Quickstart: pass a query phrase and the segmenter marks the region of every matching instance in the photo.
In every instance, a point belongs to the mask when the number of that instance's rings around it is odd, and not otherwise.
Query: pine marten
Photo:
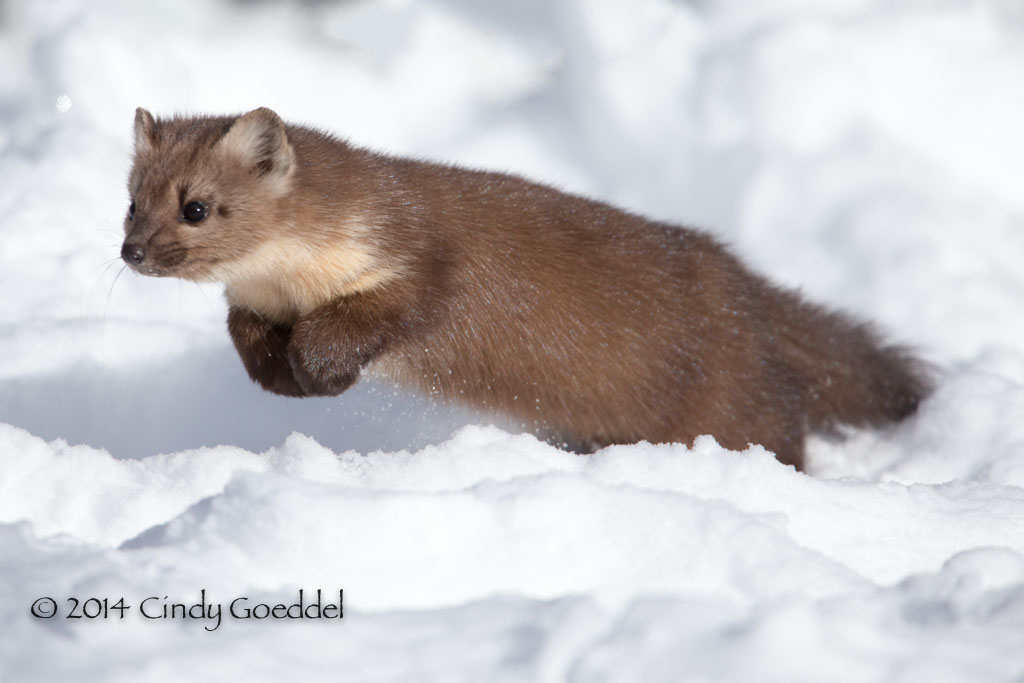
[[[511,175],[393,157],[362,149],[317,130],[287,124],[265,107],[237,116],[178,117],[159,120],[140,107],[135,116],[135,148],[122,257],[138,273],[225,283],[230,336],[250,377],[266,390],[291,397],[338,395],[354,384],[368,363],[403,385],[522,420],[547,438],[583,449],[640,441],[689,443],[707,433],[732,450],[760,443],[784,463],[803,467],[805,435],[846,425],[877,426],[910,416],[930,389],[926,371],[906,350],[883,343],[870,326],[818,306],[752,272],[712,237],[702,232],[656,221]]]

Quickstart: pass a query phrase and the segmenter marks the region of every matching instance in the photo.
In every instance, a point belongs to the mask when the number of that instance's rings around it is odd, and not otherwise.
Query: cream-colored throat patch
[[[251,309],[276,322],[289,323],[336,298],[373,289],[395,276],[395,271],[383,264],[370,248],[353,240],[341,243],[315,245],[293,238],[278,238],[265,243],[246,256],[233,262],[219,264],[214,273],[215,279],[225,282],[227,298],[230,304]]]

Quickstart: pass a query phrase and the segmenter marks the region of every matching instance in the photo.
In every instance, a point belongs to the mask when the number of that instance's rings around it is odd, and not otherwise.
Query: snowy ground
[[[1021,681],[1024,676],[1024,168],[1024,11],[1016,0],[635,0],[356,2],[12,2],[0,3],[0,637],[0,681],[436,680],[441,681]],[[490,420],[367,383],[336,399],[289,401],[256,390],[230,348],[218,289],[117,274],[133,111],[140,104],[156,112],[240,112],[260,105],[392,152],[515,171],[654,216],[712,229],[761,270],[821,301],[873,319],[942,368],[938,391],[912,421],[884,433],[858,433],[846,442],[812,441],[810,477],[781,466],[760,448],[730,453],[705,437],[691,449],[678,445],[615,447],[583,459],[489,425]],[[344,620],[243,620],[228,616],[229,602],[293,604],[300,590],[335,601],[344,588]],[[68,620],[69,598],[123,600],[126,615]],[[197,603],[202,594],[222,619],[145,619],[167,605]],[[56,617],[34,618],[29,609],[45,596],[55,599]]]

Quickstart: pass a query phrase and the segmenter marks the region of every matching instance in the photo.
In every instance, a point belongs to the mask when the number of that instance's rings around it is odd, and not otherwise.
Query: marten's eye
[[[128,209],[128,216],[129,220],[134,218],[136,206],[134,201],[132,201]]]
[[[184,218],[191,222],[198,222],[202,220],[208,215],[209,209],[203,202],[198,201],[194,201],[185,206],[183,213]]]

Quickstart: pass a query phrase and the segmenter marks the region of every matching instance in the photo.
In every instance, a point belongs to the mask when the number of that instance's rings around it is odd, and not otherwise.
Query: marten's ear
[[[135,149],[137,154],[144,154],[149,152],[155,147],[156,141],[156,124],[151,114],[145,108],[137,107],[135,115],[135,122],[134,126],[135,136]]]
[[[240,116],[231,126],[225,134],[215,145],[215,149],[240,159],[255,174],[272,182],[281,182],[288,178],[295,165],[295,153],[288,139],[284,123],[276,113],[267,108],[259,108]]]

